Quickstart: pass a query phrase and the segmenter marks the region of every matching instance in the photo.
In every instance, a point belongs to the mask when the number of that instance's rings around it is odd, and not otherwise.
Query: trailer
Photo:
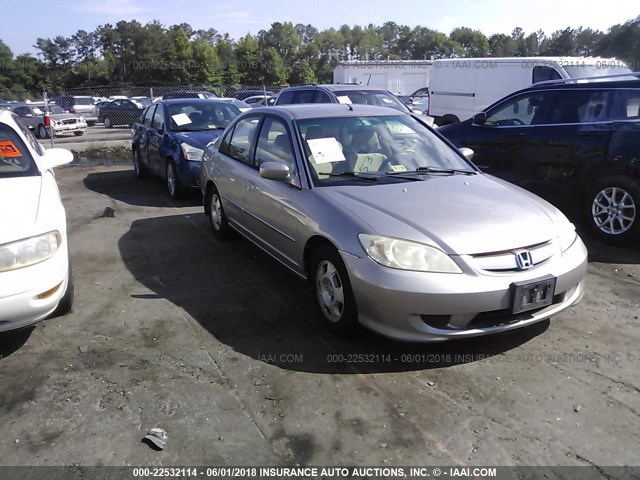
[[[358,60],[356,61],[341,61],[333,71],[333,83],[350,83],[376,87],[385,89],[396,95],[410,95],[414,92],[429,85],[429,76],[433,61],[429,60]]]

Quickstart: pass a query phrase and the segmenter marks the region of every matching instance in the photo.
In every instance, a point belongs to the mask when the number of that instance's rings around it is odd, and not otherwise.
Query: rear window
[[[94,100],[91,98],[75,98],[75,103],[78,105],[94,105]]]
[[[0,178],[6,178],[30,176],[34,176],[38,175],[38,170],[32,157],[31,154],[22,140],[14,130],[5,124],[0,124]]]
[[[333,91],[340,103],[351,104],[360,104],[373,105],[392,108],[405,113],[410,112],[407,106],[402,103],[399,99],[388,92],[377,90],[349,90],[345,91]]]

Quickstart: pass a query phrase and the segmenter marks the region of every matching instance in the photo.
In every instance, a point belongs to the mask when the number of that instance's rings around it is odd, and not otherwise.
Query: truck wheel
[[[447,114],[442,117],[441,122],[441,126],[458,123],[460,121],[458,117],[452,114]]]
[[[597,236],[606,243],[621,245],[628,244],[634,239],[640,236],[640,184],[632,179],[621,176],[611,176],[595,182],[589,190],[585,201],[585,215],[590,226]]]

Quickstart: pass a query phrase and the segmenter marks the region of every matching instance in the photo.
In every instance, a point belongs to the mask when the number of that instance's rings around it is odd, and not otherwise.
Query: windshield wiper
[[[457,173],[470,175],[473,174],[477,174],[478,172],[474,170],[463,169],[447,168],[438,168],[423,166],[418,168],[414,170],[410,170],[394,172],[389,172],[386,174],[391,175],[411,173],[434,173],[453,174]]]
[[[353,178],[366,180],[371,181],[378,181],[380,176],[371,176],[376,174],[360,172],[359,173],[355,172],[351,172],[347,171],[348,172],[334,173],[320,173],[320,175],[325,175],[330,177],[334,177]]]

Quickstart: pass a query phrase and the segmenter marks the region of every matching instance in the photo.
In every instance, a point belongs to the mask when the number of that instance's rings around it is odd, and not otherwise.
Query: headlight
[[[358,234],[358,239],[371,259],[380,264],[391,268],[438,273],[463,273],[457,264],[446,254],[437,248],[415,242],[376,235]]]
[[[59,122],[55,120],[51,120],[51,124],[55,126],[58,125]]]
[[[45,234],[2,245],[0,245],[0,272],[15,270],[39,263],[52,257],[60,246],[61,242],[61,234],[57,231],[53,231]]]
[[[558,241],[562,252],[563,252],[570,248],[573,244],[577,238],[577,234],[575,230],[575,226],[571,223],[567,223],[567,224],[563,226],[562,230],[558,237]]]
[[[194,161],[202,161],[203,150],[182,142],[181,146],[184,156],[187,160]]]

